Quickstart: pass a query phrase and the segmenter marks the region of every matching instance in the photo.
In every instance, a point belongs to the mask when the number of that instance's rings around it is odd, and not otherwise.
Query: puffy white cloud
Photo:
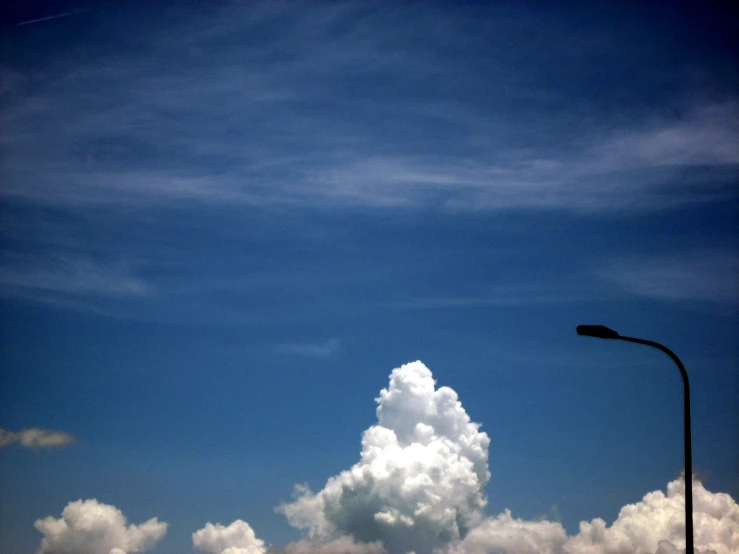
[[[428,552],[465,536],[467,531],[480,523],[486,502],[483,489],[490,476],[487,466],[489,439],[468,416],[454,391],[447,387],[436,388],[431,371],[418,360],[393,370],[388,388],[382,390],[378,399],[377,423],[365,431],[362,441],[361,460],[350,469],[330,478],[323,489],[315,494],[304,487],[297,488],[297,500],[279,508],[294,526],[307,529],[312,538],[322,542],[347,536],[366,543],[380,540],[390,552]]]
[[[113,506],[100,503],[94,499],[84,501],[80,500],[68,504],[64,509],[60,520],[50,516],[34,522],[35,528],[46,536],[36,554],[129,554],[141,552],[151,547],[165,535],[167,530],[167,523],[161,522],[153,518],[139,525],[126,525],[127,521],[120,510]]]
[[[64,447],[77,441],[76,436],[60,431],[36,428],[30,428],[15,432],[0,429],[0,448],[16,442],[20,443],[24,447],[36,450],[45,448]]]
[[[581,523],[579,534],[568,538],[561,524],[547,521],[525,521],[513,518],[508,511],[494,518],[486,519],[462,540],[451,544],[437,552],[447,554],[486,554],[490,552],[501,554],[685,554],[684,504],[685,500],[684,480],[679,479],[668,484],[667,494],[660,491],[650,492],[640,502],[623,507],[618,518],[609,528],[602,519]],[[693,485],[694,509],[694,540],[697,554],[739,554],[739,505],[727,494],[709,492],[699,481]]]
[[[226,527],[220,524],[207,523],[205,527],[193,533],[192,537],[194,546],[197,550],[211,554],[263,554],[267,551],[264,542],[256,537],[255,533],[247,522],[240,520],[236,520]]]
[[[640,502],[622,507],[617,520],[608,528],[602,518],[580,523],[580,533],[568,540],[564,550],[565,554],[667,554],[673,552],[685,552],[684,512],[685,508],[685,480],[679,479],[668,484],[667,495],[661,491],[649,492]],[[694,542],[697,550],[703,554],[739,554],[739,505],[727,494],[710,492],[699,482],[693,482],[693,495]]]
[[[193,546],[198,550],[210,554],[260,554],[271,553],[276,554],[280,551],[273,548],[267,549],[264,542],[258,538],[248,523],[242,520],[236,520],[226,527],[220,524],[207,523],[205,527],[192,534]],[[367,544],[358,543],[351,537],[344,536],[334,540],[324,541],[302,540],[287,545],[281,554],[386,554],[385,550],[379,542],[375,542]]]

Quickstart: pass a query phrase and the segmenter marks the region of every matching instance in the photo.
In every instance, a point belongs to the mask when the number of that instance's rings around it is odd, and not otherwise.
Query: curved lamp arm
[[[690,409],[690,398],[688,374],[682,362],[674,352],[665,346],[654,341],[624,336],[613,330],[601,325],[581,325],[576,328],[578,335],[606,339],[614,339],[637,343],[657,348],[668,355],[675,363],[679,369],[682,377],[684,396],[684,426],[685,508],[686,534],[686,553],[694,553],[692,484],[692,451]]]

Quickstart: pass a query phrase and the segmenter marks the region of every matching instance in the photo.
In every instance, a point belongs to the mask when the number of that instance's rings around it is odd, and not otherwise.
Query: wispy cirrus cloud
[[[154,291],[151,285],[142,279],[135,276],[126,264],[107,264],[84,258],[51,255],[46,257],[26,257],[19,259],[6,260],[5,264],[0,267],[0,290],[21,295],[50,294],[76,295],[81,296],[96,295],[119,297],[138,297],[151,295]]]
[[[543,62],[505,65],[462,62],[446,50],[443,35],[462,36],[458,48],[475,53],[481,39],[537,30],[550,38],[554,46],[563,30],[525,11],[486,14],[490,28],[478,28],[464,11],[451,11],[442,19],[432,10],[394,9],[414,23],[398,28],[394,17],[354,5],[305,10],[297,6],[258,5],[215,9],[198,18],[198,26],[175,12],[167,29],[140,22],[141,32],[126,35],[132,51],[157,43],[144,65],[136,55],[88,51],[81,42],[41,69],[12,64],[2,70],[4,104],[0,116],[4,132],[0,145],[5,196],[46,204],[77,205],[134,205],[192,201],[221,204],[235,203],[260,206],[413,207],[428,205],[459,210],[562,209],[579,211],[654,210],[731,196],[739,165],[739,132],[737,98],[674,100],[674,110],[651,110],[625,104],[619,114],[582,94],[577,104],[567,107],[565,91],[549,86],[552,68]],[[597,53],[608,57],[612,38],[591,30],[583,39]],[[563,58],[574,73],[590,64],[586,57],[553,47],[552,58]],[[259,31],[268,37],[258,43],[235,41],[235,36],[249,36]],[[416,38],[439,41],[421,49]],[[668,81],[673,77],[654,72],[649,78]]]
[[[586,288],[581,285],[566,287],[559,285],[544,286],[522,283],[513,285],[495,286],[489,290],[477,295],[441,296],[426,296],[386,303],[386,307],[397,308],[436,309],[464,309],[472,307],[529,305],[534,304],[549,305],[566,303],[590,298],[594,293],[593,288]],[[598,294],[602,294],[602,290],[598,289]]]
[[[330,338],[324,342],[310,343],[311,342],[297,343],[284,343],[278,346],[279,351],[284,353],[313,358],[328,358],[337,354],[341,345],[339,338]]]
[[[667,300],[686,300],[716,302],[735,304],[739,303],[739,255],[736,250],[698,249],[679,253],[649,257],[630,257],[613,262],[597,272],[603,279],[613,282],[626,292],[641,296]]]
[[[531,149],[501,149],[494,156],[454,159],[442,156],[409,158],[383,157],[358,160],[345,167],[332,169],[316,178],[325,184],[328,195],[348,202],[395,206],[423,204],[428,201],[459,209],[567,209],[592,212],[623,210],[651,211],[731,196],[730,185],[739,173],[739,126],[733,123],[739,115],[736,103],[722,105],[696,106],[684,121],[663,120],[609,131],[606,137],[598,136],[601,130],[593,129],[590,145],[575,152],[551,155]]]

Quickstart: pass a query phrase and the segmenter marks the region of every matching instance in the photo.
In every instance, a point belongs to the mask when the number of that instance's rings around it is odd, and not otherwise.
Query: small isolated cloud
[[[159,522],[156,517],[138,525],[126,525],[127,521],[120,510],[113,506],[101,503],[94,499],[84,501],[80,500],[68,504],[63,511],[60,520],[50,516],[34,522],[35,528],[45,536],[36,554],[130,554],[142,552],[149,549],[165,535],[167,530],[167,523]]]
[[[64,447],[77,441],[76,437],[71,434],[54,430],[35,428],[30,428],[15,432],[0,429],[0,448],[17,442],[26,448],[35,450]]]
[[[263,554],[267,551],[264,542],[257,538],[249,524],[241,520],[236,520],[226,527],[220,524],[207,523],[205,527],[192,534],[194,548],[202,552],[210,554]]]

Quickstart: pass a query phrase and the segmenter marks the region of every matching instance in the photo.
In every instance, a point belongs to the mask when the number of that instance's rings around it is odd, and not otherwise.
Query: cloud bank
[[[560,522],[517,520],[508,509],[496,516],[486,516],[484,488],[489,479],[488,460],[489,437],[470,418],[452,388],[437,387],[431,372],[420,360],[392,370],[389,386],[381,391],[377,400],[377,423],[364,432],[360,460],[350,468],[328,479],[323,489],[314,493],[304,486],[296,487],[297,499],[278,507],[292,525],[306,531],[308,537],[284,547],[283,554],[679,554],[685,553],[684,528],[685,487],[682,478],[669,482],[666,490],[647,493],[641,501],[624,506],[611,526],[599,518],[580,523],[578,535],[568,536]],[[36,528],[46,535],[37,554],[123,554],[143,551],[165,535],[167,524],[152,519],[142,525],[126,527],[126,520],[118,509],[91,500],[69,503],[59,520],[52,518],[36,521]],[[727,494],[710,492],[697,479],[693,484],[695,546],[698,554],[739,554],[739,504]],[[209,523],[192,535],[193,547],[204,554],[277,554],[280,550],[267,546],[246,521],[237,520],[227,526]]]
[[[23,447],[35,450],[62,447],[69,445],[77,441],[75,436],[64,432],[53,430],[34,428],[24,429],[18,432],[13,432],[0,428],[0,447],[4,447],[17,442]]]
[[[36,521],[34,525],[36,529],[45,535],[37,554],[129,554],[142,552],[150,548],[166,534],[168,524],[153,518],[139,525],[126,525],[127,521],[120,510],[113,506],[101,503],[94,499],[84,501],[80,500],[68,504],[63,511],[60,520],[50,516]]]

